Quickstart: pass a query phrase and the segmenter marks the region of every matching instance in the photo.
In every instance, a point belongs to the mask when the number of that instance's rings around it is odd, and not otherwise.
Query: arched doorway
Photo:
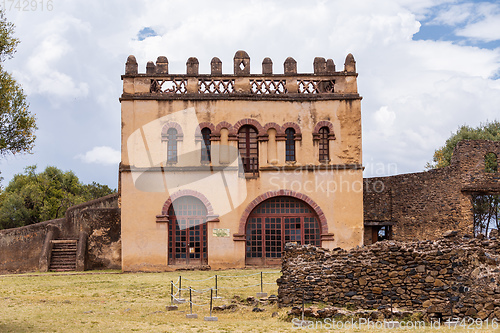
[[[320,237],[321,233],[319,219],[314,210],[306,203],[301,200],[292,197],[284,196],[279,196],[265,200],[252,210],[247,220],[246,227],[246,265],[277,265],[281,264],[281,257],[285,244],[289,242],[294,242],[300,244],[311,244],[317,246],[321,245]]]
[[[168,257],[169,265],[204,265],[208,264],[207,241],[207,209],[201,200],[192,196],[183,196],[173,201],[168,210],[169,222],[168,247]]]

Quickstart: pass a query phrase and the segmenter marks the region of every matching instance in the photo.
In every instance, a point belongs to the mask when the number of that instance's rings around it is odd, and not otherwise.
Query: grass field
[[[171,301],[170,295],[171,281],[178,287],[179,275],[182,275],[182,288],[193,287],[193,302],[201,305],[209,302],[209,289],[215,287],[214,274],[218,275],[219,296],[223,299],[214,300],[214,305],[230,304],[236,294],[243,299],[260,291],[260,270],[229,270],[225,271],[186,271],[166,273],[150,273],[122,274],[118,272],[87,272],[83,274],[51,274],[47,273],[0,276],[0,332],[286,332],[290,331],[341,332],[372,332],[376,331],[407,332],[492,332],[492,329],[475,330],[465,329],[385,330],[368,329],[356,330],[349,329],[321,330],[304,329],[294,330],[293,325],[285,316],[289,308],[280,309],[275,305],[261,305],[263,312],[252,312],[253,306],[240,301],[235,311],[214,312],[213,316],[219,317],[217,322],[204,321],[204,316],[209,316],[208,306],[194,307],[193,312],[198,314],[198,319],[187,319],[186,315],[189,311],[189,304],[179,304],[179,311],[166,311],[166,307]],[[276,279],[281,275],[275,270],[263,270],[264,292],[277,295]],[[182,298],[189,298],[189,291],[182,291]]]

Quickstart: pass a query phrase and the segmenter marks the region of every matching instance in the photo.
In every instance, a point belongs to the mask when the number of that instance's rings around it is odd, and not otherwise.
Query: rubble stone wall
[[[303,290],[306,303],[322,303],[330,305],[361,309],[380,309],[390,306],[391,302],[395,308],[413,311],[422,311],[429,318],[450,318],[452,313],[456,317],[500,318],[500,258],[499,254],[500,242],[495,239],[485,239],[453,237],[446,239],[412,242],[384,241],[367,246],[346,251],[339,248],[331,251],[308,245],[303,246],[287,244],[283,257],[282,276],[278,281],[278,296],[280,306],[301,305]]]
[[[450,166],[418,173],[402,174],[393,176],[364,178],[364,201],[365,245],[373,243],[371,235],[371,225],[392,225],[392,236],[393,240],[407,241],[436,239],[444,232],[451,229],[457,230],[462,234],[473,234],[473,213],[470,193],[500,194],[500,168],[495,172],[487,172],[485,168],[485,156],[489,153],[495,154],[500,166],[500,142],[483,140],[465,140],[458,143],[454,151]]]

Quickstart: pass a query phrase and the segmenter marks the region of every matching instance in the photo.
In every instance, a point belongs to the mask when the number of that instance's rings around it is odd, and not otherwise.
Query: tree
[[[47,167],[42,173],[36,173],[36,166],[28,166],[23,174],[16,174],[5,189],[0,195],[0,229],[19,227],[48,220],[64,217],[66,211],[69,207],[107,195],[117,192],[106,186],[94,182],[90,184],[82,184],[76,175],[71,171],[64,172],[57,168],[52,166]]]
[[[18,44],[19,40],[13,37],[14,29],[14,25],[5,18],[4,11],[0,9],[0,155],[4,156],[8,154],[30,153],[33,147],[36,138],[34,133],[36,129],[35,117],[29,112],[27,99],[21,87],[9,73],[4,70],[3,63],[6,59],[12,58]]]
[[[481,123],[476,129],[466,125],[463,125],[445,141],[445,145],[434,152],[433,161],[426,164],[426,169],[442,168],[451,164],[451,160],[454,149],[458,142],[465,140],[483,140],[500,141],[500,122],[496,120],[492,122]],[[491,161],[486,161],[487,167]]]
[[[483,140],[500,141],[500,121],[482,123],[476,129],[466,125],[461,126],[446,142],[444,146],[436,150],[431,163],[427,163],[426,168],[429,169],[442,168],[450,165],[453,152],[457,143],[463,140]],[[493,228],[500,229],[500,195],[496,195],[487,193],[472,193],[471,200],[473,206],[474,220],[474,234],[486,234]],[[495,154],[487,154],[485,157],[485,172],[496,172],[498,168]]]

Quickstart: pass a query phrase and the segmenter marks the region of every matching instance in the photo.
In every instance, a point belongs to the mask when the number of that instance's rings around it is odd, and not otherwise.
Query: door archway
[[[207,220],[207,209],[204,203],[194,196],[182,196],[173,201],[168,210],[169,222],[168,245],[168,265],[194,265],[196,266],[208,264]]]
[[[311,244],[317,246],[321,246],[321,232],[318,215],[309,205],[302,200],[287,196],[277,196],[264,201],[254,208],[248,217],[246,225],[246,249],[245,253],[247,265],[259,265],[264,266],[281,264],[281,257],[285,244],[289,242],[294,242],[298,244]]]

